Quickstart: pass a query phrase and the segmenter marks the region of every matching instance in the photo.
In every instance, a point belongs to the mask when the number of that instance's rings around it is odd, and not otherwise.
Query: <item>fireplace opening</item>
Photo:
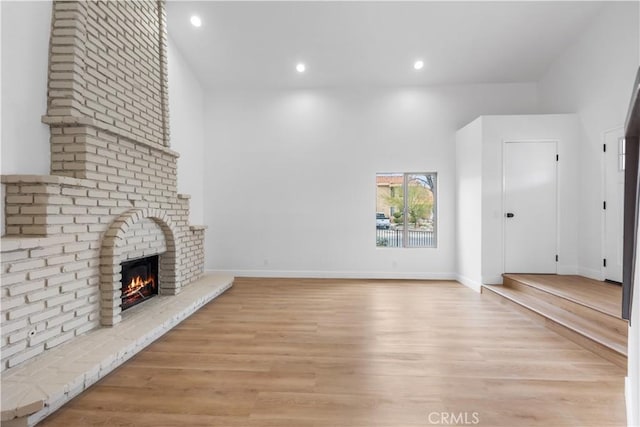
[[[123,311],[136,305],[158,294],[158,255],[121,263],[122,265],[121,308]]]

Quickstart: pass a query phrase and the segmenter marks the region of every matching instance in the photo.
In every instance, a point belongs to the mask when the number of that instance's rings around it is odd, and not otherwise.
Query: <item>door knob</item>
[[[504,215],[508,218],[513,218],[515,216],[514,213],[507,213]]]

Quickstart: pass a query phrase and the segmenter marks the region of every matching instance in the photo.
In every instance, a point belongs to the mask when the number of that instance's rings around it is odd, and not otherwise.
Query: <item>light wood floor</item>
[[[625,426],[624,370],[535,323],[522,314],[452,282],[303,280],[276,280],[238,279],[232,288],[42,423],[47,426],[111,426],[376,427],[405,427],[443,425],[453,416],[465,416],[469,424],[477,418],[480,426]]]
[[[617,284],[598,281],[581,276],[576,275],[508,274],[508,275],[526,283],[531,281],[536,288],[545,290],[554,294],[591,307],[600,311],[616,317],[621,318],[622,296],[622,286]]]

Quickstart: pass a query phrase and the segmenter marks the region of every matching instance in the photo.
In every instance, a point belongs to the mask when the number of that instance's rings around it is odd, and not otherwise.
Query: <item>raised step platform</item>
[[[153,298],[128,310],[122,322],[113,327],[104,327],[90,332],[18,366],[2,373],[1,420],[2,427],[32,426],[92,385],[174,327],[187,317],[231,287],[234,280],[233,276],[207,274],[188,285],[177,296],[161,296]]]
[[[504,274],[503,285],[483,285],[482,293],[501,303],[511,305],[558,333],[622,367],[627,367],[627,336],[628,322],[621,318],[621,289],[619,285],[601,282],[579,276],[539,275],[527,274]]]

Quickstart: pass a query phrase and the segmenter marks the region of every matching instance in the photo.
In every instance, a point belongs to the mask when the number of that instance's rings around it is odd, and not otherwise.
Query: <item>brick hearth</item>
[[[42,355],[5,372],[2,379],[2,404],[1,421],[3,427],[32,426],[112,371],[198,309],[218,296],[232,286],[233,277],[227,276],[205,274],[176,297],[163,297],[155,298],[131,309],[126,319],[114,327],[102,328],[80,337],[66,345],[60,346]],[[148,322],[151,317],[154,321]]]

